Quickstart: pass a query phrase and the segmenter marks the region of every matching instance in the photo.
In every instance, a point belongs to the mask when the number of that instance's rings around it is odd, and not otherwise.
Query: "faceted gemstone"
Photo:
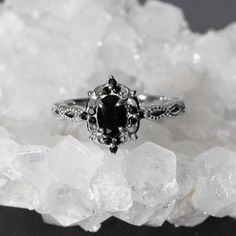
[[[133,106],[130,106],[129,109],[130,113],[135,114],[138,112],[137,108]]]
[[[120,134],[119,127],[125,127],[127,122],[127,112],[126,108],[124,104],[122,105],[116,106],[117,102],[119,101],[119,97],[118,97],[114,95],[109,95],[102,99],[103,106],[98,108],[98,112],[97,115],[99,127],[104,129],[104,134],[108,135],[109,137],[114,138],[118,137]]]
[[[117,86],[113,89],[114,93],[118,93],[116,94],[120,93],[121,89],[119,86]]]
[[[96,124],[96,118],[95,117],[92,117],[89,119],[89,123],[92,124]]]
[[[104,94],[108,94],[107,95],[111,93],[111,89],[108,87],[104,87],[103,90]]]
[[[115,153],[114,154],[118,151],[118,147],[116,146],[112,147],[110,147],[110,149],[111,153]]]
[[[137,119],[133,117],[130,117],[129,119],[129,123],[133,125],[137,123]]]
[[[117,85],[117,81],[115,80],[113,76],[112,75],[108,82],[112,87],[115,87]]]
[[[139,118],[142,119],[144,118],[144,113],[145,112],[141,111],[139,113]]]
[[[88,116],[87,112],[83,112],[80,116],[82,120],[86,120],[87,118],[87,114]]]
[[[122,142],[120,138],[117,138],[115,141],[115,145],[120,145]]]

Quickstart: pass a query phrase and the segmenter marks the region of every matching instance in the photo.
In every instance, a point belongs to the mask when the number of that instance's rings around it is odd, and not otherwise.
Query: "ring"
[[[114,76],[110,75],[109,78],[108,83],[98,86],[92,91],[88,92],[88,98],[76,99],[67,100],[53,105],[52,110],[54,116],[58,119],[62,119],[74,122],[86,121],[88,130],[90,133],[90,140],[98,141],[100,144],[109,145],[110,153],[116,153],[120,144],[124,144],[133,139],[137,139],[137,135],[140,125],[140,120],[144,118],[152,120],[158,120],[167,117],[175,117],[185,112],[185,104],[180,98],[168,98],[164,96],[136,95],[136,90],[131,90],[125,85],[117,83]]]

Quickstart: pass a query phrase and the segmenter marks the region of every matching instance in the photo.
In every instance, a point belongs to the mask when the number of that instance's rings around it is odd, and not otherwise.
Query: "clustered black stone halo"
[[[109,146],[111,153],[116,153],[120,144],[124,144],[133,139],[138,139],[137,133],[140,126],[140,120],[144,118],[152,120],[158,120],[167,117],[174,117],[184,113],[185,111],[185,104],[180,98],[168,98],[164,96],[136,95],[136,90],[131,90],[125,85],[117,83],[113,75],[109,75],[108,83],[98,86],[92,91],[88,92],[88,98],[76,99],[67,100],[53,105],[52,112],[56,118],[67,120],[72,122],[87,121],[87,127],[90,134],[90,140],[95,140],[102,144]]]

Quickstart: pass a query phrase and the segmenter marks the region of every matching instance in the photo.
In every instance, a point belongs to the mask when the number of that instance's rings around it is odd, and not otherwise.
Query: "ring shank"
[[[167,101],[170,102],[176,100],[176,98],[172,98],[164,96],[158,96],[143,94],[141,94],[137,96],[138,99],[141,105],[147,106],[148,105],[152,105],[156,103],[162,103]]]
[[[140,105],[144,113],[144,118],[154,120],[156,120],[167,117],[174,117],[179,115],[185,112],[185,105],[183,101],[179,98],[175,97],[173,98],[164,96],[160,96],[146,95],[142,94],[137,96],[138,99],[140,103]]]
[[[181,99],[177,98],[171,98],[164,96],[157,96],[142,94],[136,96],[140,104],[141,110],[144,114],[144,118],[155,120],[166,117],[171,117],[176,116],[182,113],[184,113],[185,109],[185,105],[183,101]],[[53,109],[53,113],[56,117],[61,118],[63,118],[65,111],[67,111],[72,108],[78,108],[81,112],[77,114],[80,114],[86,110],[87,104],[89,100],[89,98],[83,98],[79,99],[71,99],[63,101],[64,102],[54,104]],[[59,113],[57,112],[60,111]]]
[[[71,99],[63,101],[59,103],[55,103],[54,106],[60,105],[73,106],[78,106],[85,109],[87,105],[88,101],[88,98],[82,98],[80,99]]]
[[[145,106],[149,105],[153,105],[156,102],[160,103],[161,102],[166,102],[176,101],[176,98],[171,98],[164,96],[156,96],[152,95],[140,94],[141,95],[137,95],[138,100],[140,104]],[[63,104],[69,106],[79,106],[85,108],[86,108],[87,104],[89,99],[87,98],[83,98],[79,99],[72,99],[66,100],[60,103],[57,103],[58,105]]]

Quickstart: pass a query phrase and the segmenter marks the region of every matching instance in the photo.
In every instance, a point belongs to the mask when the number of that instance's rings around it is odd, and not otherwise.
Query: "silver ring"
[[[109,77],[108,83],[98,86],[92,91],[88,92],[88,98],[66,100],[59,103],[54,104],[52,108],[53,115],[58,119],[69,120],[67,121],[75,122],[86,121],[88,130],[90,133],[90,140],[95,140],[102,144],[107,145],[112,153],[116,153],[120,144],[124,144],[133,139],[137,139],[137,135],[140,125],[140,120],[144,118],[152,120],[158,120],[167,117],[174,117],[184,113],[185,111],[185,104],[180,98],[168,98],[164,96],[136,95],[136,90],[131,90],[126,86],[117,82],[111,74]]]

